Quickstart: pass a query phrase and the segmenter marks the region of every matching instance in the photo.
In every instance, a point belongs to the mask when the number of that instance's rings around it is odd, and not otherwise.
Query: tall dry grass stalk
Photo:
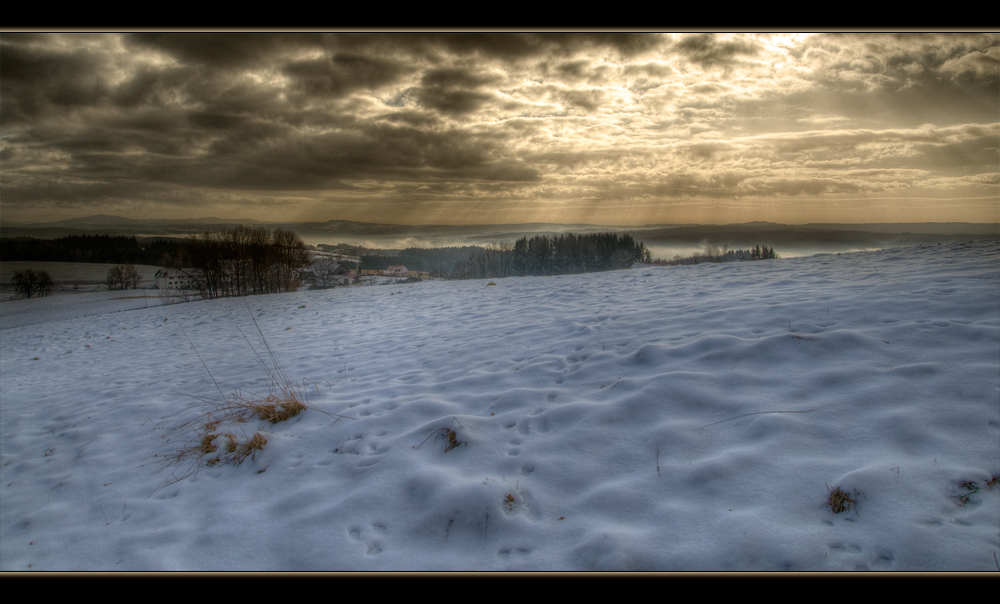
[[[194,396],[200,403],[200,413],[193,419],[169,431],[164,437],[169,442],[175,442],[180,434],[189,434],[193,430],[195,435],[187,437],[182,445],[171,448],[167,453],[153,455],[156,460],[166,462],[168,466],[181,465],[182,471],[175,470],[154,491],[194,475],[205,468],[225,464],[238,466],[248,458],[255,459],[258,452],[263,450],[268,441],[260,430],[248,431],[243,427],[254,420],[261,423],[260,429],[267,424],[277,424],[297,416],[308,409],[306,390],[300,385],[291,381],[268,342],[250,309],[249,304],[245,304],[265,349],[269,365],[240,327],[236,326],[268,376],[269,393],[265,396],[239,390],[227,396],[212,374],[204,360],[181,326],[182,330],[222,398],[210,399]],[[343,419],[357,419],[316,410],[336,418],[335,423]],[[226,428],[219,432],[220,425]]]

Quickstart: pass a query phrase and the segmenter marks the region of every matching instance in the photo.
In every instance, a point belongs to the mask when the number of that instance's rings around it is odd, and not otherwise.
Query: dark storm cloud
[[[140,49],[145,48],[158,50],[170,54],[182,62],[225,68],[245,67],[273,62],[275,55],[299,49],[322,48],[324,41],[324,34],[234,33],[222,35],[210,33],[136,33],[127,36],[126,42]]]
[[[1000,133],[1000,124],[967,124],[945,128],[927,128],[877,131],[865,130],[819,131],[798,133],[775,137],[761,137],[760,141],[780,153],[800,153],[813,150],[850,150],[865,146],[872,147],[883,145],[942,145],[959,143],[964,141],[988,137],[995,140]]]
[[[377,119],[386,121],[392,123],[400,123],[415,128],[421,128],[434,129],[442,126],[442,120],[435,114],[419,111],[406,110],[395,113],[384,114],[377,117]]]
[[[627,77],[631,77],[640,76],[644,78],[655,78],[659,79],[668,77],[675,72],[668,64],[661,61],[651,61],[640,63],[632,63],[625,66],[622,73]]]
[[[1000,60],[996,51],[997,46],[993,46],[990,50],[994,52],[974,50],[960,57],[948,61],[941,65],[941,71],[950,72],[959,77],[967,76],[971,80],[983,78],[988,82],[996,82],[1000,73]]]
[[[109,92],[109,96],[114,103],[124,108],[128,108],[146,105],[164,105],[170,103],[179,90],[183,90],[196,75],[191,68],[181,67],[151,69],[147,67],[141,67],[135,70],[134,74]]]
[[[741,38],[730,40],[721,39],[717,34],[691,34],[683,36],[680,41],[675,44],[673,48],[690,61],[707,69],[720,66],[724,67],[735,64],[742,57],[752,57],[758,55],[761,50],[761,45],[756,42]]]
[[[245,124],[248,118],[244,116],[234,115],[213,111],[191,111],[187,113],[187,118],[193,126],[204,128],[211,130],[231,130]]]
[[[450,68],[430,70],[421,79],[420,86],[410,93],[423,105],[446,114],[458,116],[474,112],[494,97],[493,93],[480,90],[498,79],[490,74],[480,74],[470,70]]]
[[[32,47],[21,43],[32,39],[4,33],[0,41],[0,108],[5,122],[12,123],[60,110],[67,106],[81,106],[93,104],[109,94],[105,77],[111,66],[107,56],[86,49],[64,50]]]
[[[543,36],[531,33],[505,34],[442,33],[425,36],[412,35],[399,41],[409,43],[416,49],[432,55],[450,55],[455,54],[460,56],[475,55],[490,58],[498,58],[506,60],[516,60],[541,55],[555,51],[560,47],[559,43],[547,40]]]
[[[574,90],[566,91],[556,94],[563,104],[581,108],[589,112],[596,111],[601,105],[605,98],[606,94],[602,90],[596,89],[588,90]]]
[[[298,191],[351,188],[346,182],[361,179],[424,181],[439,179],[463,179],[525,182],[538,179],[538,171],[518,161],[498,159],[493,152],[498,146],[497,141],[484,141],[461,131],[426,132],[414,128],[370,125],[352,132],[342,132],[306,137],[278,129],[271,134],[267,145],[254,144],[253,137],[264,135],[248,127],[215,142],[207,148],[208,154],[183,161],[171,162],[162,160],[133,166],[136,178],[209,187],[253,190]]]
[[[426,87],[447,89],[468,88],[478,88],[494,82],[499,79],[491,75],[478,73],[469,69],[450,68],[446,69],[436,69],[428,71],[421,79],[421,84]]]
[[[478,54],[486,57],[517,60],[532,57],[564,56],[595,48],[602,48],[615,51],[623,56],[628,57],[653,50],[661,44],[661,36],[657,34],[607,33],[576,34],[524,33],[511,34],[497,33],[495,34],[435,34],[428,36],[432,44],[437,44],[451,52],[461,54]]]
[[[283,72],[292,78],[294,88],[310,96],[335,97],[342,97],[360,89],[372,90],[395,81],[410,69],[401,62],[348,54],[337,54],[330,58],[324,57],[316,59],[291,62],[283,67]]]
[[[590,61],[580,59],[555,66],[555,70],[564,80],[579,81],[587,79],[589,75]]]
[[[936,89],[953,86],[957,82],[966,86],[995,88],[1000,71],[998,60],[1000,45],[1000,34],[983,34],[958,37],[947,34],[901,34],[874,36],[864,36],[857,34],[840,34],[813,38],[806,41],[805,60],[815,68],[811,77],[819,79],[830,87],[851,90],[876,89],[905,90],[915,86]]]

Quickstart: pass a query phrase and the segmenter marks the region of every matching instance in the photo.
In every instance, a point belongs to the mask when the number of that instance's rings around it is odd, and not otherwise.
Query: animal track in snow
[[[378,555],[384,550],[382,540],[378,538],[385,534],[388,529],[386,524],[376,522],[372,524],[366,529],[362,527],[356,526],[351,527],[348,532],[350,538],[354,541],[360,542],[367,541],[368,548],[366,554],[370,556]],[[365,540],[367,533],[369,538]]]
[[[852,570],[891,570],[894,559],[893,551],[884,547],[877,547],[868,552],[858,544],[846,542],[832,542],[828,547],[827,557],[832,559],[836,563],[853,565]]]

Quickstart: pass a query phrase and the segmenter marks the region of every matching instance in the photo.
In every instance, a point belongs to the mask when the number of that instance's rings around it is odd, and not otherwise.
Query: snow
[[[1000,485],[985,484],[1000,473],[1000,246],[992,241],[752,262],[645,268],[594,274],[344,288],[188,303],[146,308],[85,294],[0,303],[0,571],[159,570],[374,570],[992,571],[1000,554]],[[267,393],[268,379],[253,350],[268,356],[251,314],[288,376],[308,392],[309,409],[288,421],[245,427],[266,435],[267,446],[241,465],[206,465],[183,479],[186,466],[167,467],[163,458],[195,433],[176,430],[221,393]],[[825,503],[836,486],[858,503],[837,515]],[[459,447],[446,451],[440,428],[454,428]]]

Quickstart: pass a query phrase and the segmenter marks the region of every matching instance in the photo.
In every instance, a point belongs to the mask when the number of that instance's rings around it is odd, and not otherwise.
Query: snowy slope
[[[1000,471],[1000,249],[995,241],[732,264],[647,268],[583,275],[414,284],[312,291],[120,311],[109,302],[105,312],[70,318],[63,304],[35,299],[37,323],[0,322],[0,570],[996,570],[994,554],[1000,557],[1000,485],[986,486]],[[266,353],[251,313],[288,375],[308,392],[310,409],[285,422],[241,427],[266,435],[267,446],[241,465],[206,466],[179,481],[187,466],[166,467],[163,457],[196,435],[173,429],[199,417],[203,399],[267,394],[267,375],[253,352]],[[835,486],[858,503],[838,515],[824,504]],[[454,428],[459,447],[446,449],[440,428]]]

